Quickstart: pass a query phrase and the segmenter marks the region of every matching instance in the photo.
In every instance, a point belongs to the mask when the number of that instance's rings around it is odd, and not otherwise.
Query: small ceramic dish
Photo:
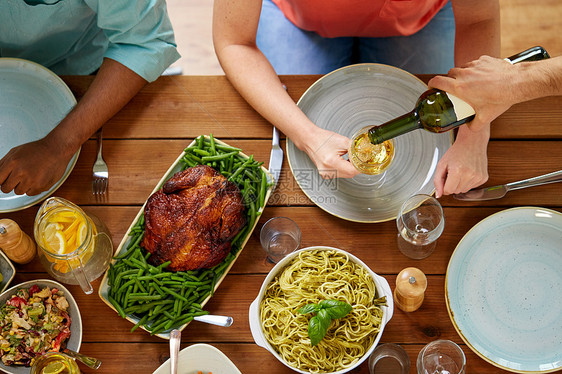
[[[3,251],[0,251],[0,272],[3,278],[0,284],[0,293],[4,292],[7,288],[15,276],[16,270],[14,266],[10,260]]]
[[[195,374],[202,372],[206,374],[210,373],[225,374],[242,374],[227,356],[218,349],[211,345],[205,344],[195,344],[180,350],[178,357],[178,374]],[[153,374],[166,374],[170,373],[170,361],[169,359],[161,365]]]
[[[70,327],[71,335],[65,346],[74,351],[78,352],[80,348],[82,340],[82,324],[80,312],[77,304],[70,291],[61,284],[55,281],[46,279],[38,279],[25,282],[12,287],[1,294],[0,295],[0,305],[4,305],[8,299],[20,289],[29,289],[32,285],[37,285],[41,288],[49,287],[50,288],[56,288],[63,292],[69,304],[69,314],[71,319],[71,323]],[[31,367],[15,366],[6,366],[0,360],[0,370],[10,374],[29,374],[31,370]]]

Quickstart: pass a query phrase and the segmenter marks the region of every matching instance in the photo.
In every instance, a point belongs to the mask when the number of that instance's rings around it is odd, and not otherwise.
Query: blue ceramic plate
[[[492,215],[475,225],[460,241],[449,262],[445,285],[445,296],[450,317],[459,335],[474,352],[490,363],[505,370],[518,373],[546,373],[561,370],[562,364],[562,213],[549,209],[534,207],[519,207],[505,210]]]
[[[350,179],[341,178],[330,180],[322,179],[316,167],[304,151],[299,150],[291,140],[287,139],[287,157],[292,173],[300,187],[310,200],[322,209],[335,216],[350,221],[372,223],[395,219],[403,202],[412,195],[421,193],[431,195],[434,190],[433,178],[438,161],[452,144],[452,133],[436,134],[423,130],[417,130],[394,138],[395,156],[387,170],[381,174],[373,176],[362,174]],[[348,66],[334,71],[317,80],[300,98],[298,105],[308,118],[318,126],[351,138],[360,128],[382,124],[412,110],[420,94],[427,90],[426,84],[412,74],[395,67],[379,64],[367,63]]]
[[[2,275],[2,281],[0,281],[0,293],[4,292],[11,282],[15,276],[16,270],[10,259],[6,256],[4,252],[0,250],[0,272]]]
[[[0,159],[12,148],[19,145],[40,139],[49,133],[66,115],[75,105],[76,101],[71,91],[59,77],[49,70],[35,63],[21,59],[9,58],[0,58]],[[47,191],[33,196],[17,195],[12,192],[6,194],[0,191],[0,213],[9,212],[23,209],[38,203],[52,194],[66,179],[72,170],[77,160],[79,154],[79,150],[71,159],[63,176],[53,187]]]

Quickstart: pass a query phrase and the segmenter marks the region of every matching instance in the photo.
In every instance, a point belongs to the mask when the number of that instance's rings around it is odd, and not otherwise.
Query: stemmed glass
[[[417,374],[465,374],[466,359],[463,351],[457,344],[449,340],[436,340],[426,345],[420,352],[417,359]]]
[[[399,250],[408,257],[414,259],[422,259],[428,257],[433,251],[436,245],[436,241],[442,233],[444,228],[444,217],[443,210],[439,202],[431,196],[423,194],[420,194],[409,197],[402,205],[396,220],[398,231],[397,241]]]

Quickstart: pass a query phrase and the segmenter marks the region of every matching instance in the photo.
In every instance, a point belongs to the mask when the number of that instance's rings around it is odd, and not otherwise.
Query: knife
[[[454,194],[453,197],[459,200],[470,201],[477,201],[497,199],[504,197],[509,191],[546,184],[558,182],[562,182],[562,170],[560,170],[555,172],[519,181],[497,186],[475,189],[469,191],[465,193],[458,194]]]
[[[283,158],[283,152],[280,146],[279,141],[279,133],[276,127],[274,125],[273,128],[272,146],[269,163],[269,171],[273,176],[274,179],[273,184],[272,192],[274,191],[277,184],[279,180],[282,164]]]

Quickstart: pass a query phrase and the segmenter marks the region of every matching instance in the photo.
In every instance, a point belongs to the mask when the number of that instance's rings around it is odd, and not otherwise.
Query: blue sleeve
[[[108,48],[104,56],[119,62],[150,82],[156,80],[166,68],[180,57],[177,51],[172,26],[167,13],[166,5],[164,0],[83,0],[97,13],[97,25],[102,30],[109,40]]]

